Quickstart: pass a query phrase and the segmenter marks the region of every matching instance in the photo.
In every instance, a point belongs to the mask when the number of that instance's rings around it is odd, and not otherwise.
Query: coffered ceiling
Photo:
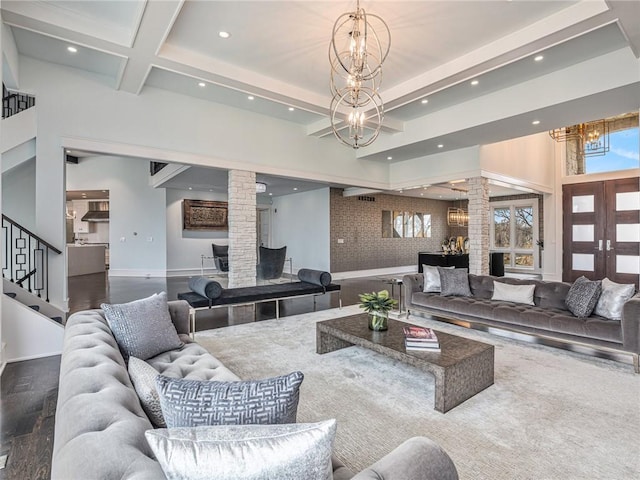
[[[328,48],[333,24],[339,15],[355,7],[354,1],[205,1],[175,0],[1,1],[3,23],[9,25],[19,54],[97,74],[99,80],[116,89],[139,95],[149,88],[157,88],[274,117],[302,126],[302,135],[331,136],[327,114],[330,101]],[[397,162],[438,152],[529,135],[576,122],[576,114],[589,120],[640,108],[640,80],[624,89],[574,100],[568,105],[548,105],[541,101],[539,107],[518,116],[470,126],[462,121],[460,128],[441,136],[427,134],[404,141],[406,127],[441,110],[521,84],[614,51],[626,49],[637,58],[640,53],[640,2],[591,0],[575,1],[388,1],[362,0],[361,6],[385,19],[391,31],[391,51],[384,67],[380,92],[385,103],[385,128],[380,138],[393,139],[372,149],[361,149],[353,154],[372,161]],[[222,31],[230,33],[229,39],[219,36]],[[534,126],[530,120],[535,117],[541,122]]]

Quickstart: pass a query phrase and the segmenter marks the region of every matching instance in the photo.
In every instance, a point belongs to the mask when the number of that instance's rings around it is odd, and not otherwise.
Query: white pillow
[[[621,320],[624,303],[630,299],[635,294],[635,285],[631,284],[619,284],[612,281],[605,277],[602,281],[602,290],[594,311],[596,315],[613,320]]]
[[[441,292],[441,282],[439,273],[436,266],[423,265],[424,285],[423,292],[431,293],[432,292],[437,293]],[[452,267],[439,267],[442,268],[452,269],[455,267],[451,266]]]
[[[494,291],[491,299],[531,305],[535,305],[533,298],[534,297],[535,285],[513,285],[500,282],[494,281]]]
[[[336,420],[329,420],[324,422],[304,424],[253,425],[205,426],[149,430],[145,432],[146,439],[168,480],[260,480],[264,479],[295,480],[305,479],[332,480],[332,464],[331,457],[336,428]]]

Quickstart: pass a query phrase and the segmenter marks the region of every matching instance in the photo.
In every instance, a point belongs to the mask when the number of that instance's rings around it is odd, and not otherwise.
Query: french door
[[[572,282],[582,275],[590,279],[601,279],[605,277],[617,283],[634,283],[638,288],[640,277],[640,178],[633,178],[565,185],[563,189],[563,281]]]

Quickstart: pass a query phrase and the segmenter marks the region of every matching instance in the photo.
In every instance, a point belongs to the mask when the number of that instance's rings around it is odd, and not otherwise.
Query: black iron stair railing
[[[7,118],[29,108],[33,107],[35,104],[35,97],[31,95],[7,90],[3,83],[3,95],[2,114],[2,118]]]
[[[61,251],[38,236],[3,214],[2,219],[2,229],[4,250],[2,254],[2,276],[49,302],[49,261],[50,253],[61,255]]]

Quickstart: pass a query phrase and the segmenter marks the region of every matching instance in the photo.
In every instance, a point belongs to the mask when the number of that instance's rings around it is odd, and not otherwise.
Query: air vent
[[[376,200],[376,198],[372,196],[359,196],[356,198],[360,201],[371,202],[375,202]]]

